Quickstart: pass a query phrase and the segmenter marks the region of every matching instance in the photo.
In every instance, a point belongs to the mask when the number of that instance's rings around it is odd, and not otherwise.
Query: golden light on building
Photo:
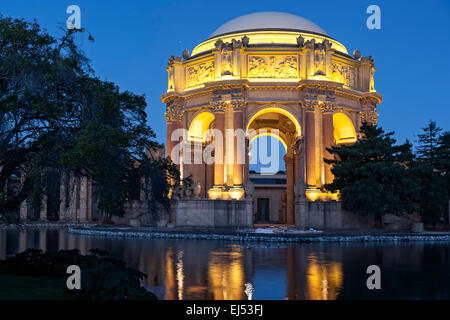
[[[374,90],[374,62],[372,57],[350,56],[346,48],[317,25],[304,18],[285,13],[273,12],[260,12],[236,18],[220,27],[207,39],[196,46],[191,55],[186,51],[182,57],[170,57],[168,65],[168,91],[162,95],[162,102],[167,104],[166,116],[167,124],[167,154],[171,155],[176,142],[168,141],[175,129],[187,129],[189,142],[201,142],[201,150],[195,150],[179,155],[184,160],[192,159],[195,152],[202,153],[216,137],[207,137],[206,132],[211,129],[223,134],[223,155],[227,162],[210,164],[182,162],[179,166],[183,177],[191,176],[201,191],[196,199],[211,199],[252,201],[252,206],[239,206],[247,218],[241,219],[248,228],[258,211],[258,194],[266,193],[265,198],[278,199],[279,206],[268,204],[270,220],[303,228],[314,227],[342,227],[344,218],[318,222],[307,212],[323,212],[327,210],[341,210],[332,202],[339,201],[339,195],[326,192],[323,185],[333,182],[332,167],[323,160],[332,157],[326,149],[335,145],[353,143],[357,140],[359,129],[364,121],[375,125],[378,119],[377,108],[383,97]],[[257,137],[268,136],[278,139],[285,149],[285,191],[272,190],[283,195],[267,196],[267,186],[252,187],[249,165],[250,145]],[[245,133],[245,149],[241,150],[229,142],[237,137],[224,134],[230,130],[234,132],[241,131]],[[246,155],[245,163],[240,163],[236,160],[239,154]],[[218,205],[205,205],[205,208],[220,208]],[[315,202],[305,206],[302,201]],[[198,204],[192,204],[192,208],[198,208]],[[219,210],[225,210],[226,203]]]

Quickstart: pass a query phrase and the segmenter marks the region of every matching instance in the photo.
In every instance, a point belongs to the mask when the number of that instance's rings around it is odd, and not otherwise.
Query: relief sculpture
[[[296,56],[249,56],[248,73],[249,78],[298,78],[298,65]]]
[[[191,66],[187,69],[187,87],[193,87],[197,86],[206,82],[212,81],[214,76],[214,65],[213,61],[211,61],[207,62],[201,63],[197,65]]]
[[[336,63],[332,63],[332,77],[333,81],[344,83],[345,86],[352,87],[356,87],[356,72],[354,68],[349,67]]]

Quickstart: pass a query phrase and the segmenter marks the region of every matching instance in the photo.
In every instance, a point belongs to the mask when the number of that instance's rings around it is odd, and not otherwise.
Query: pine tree
[[[330,184],[325,185],[326,189],[333,192],[340,191],[344,209],[363,215],[374,215],[376,220],[379,224],[383,215],[388,214],[402,214],[406,212],[410,213],[414,211],[414,206],[411,200],[415,197],[419,190],[414,178],[409,173],[408,167],[413,158],[412,147],[408,141],[401,145],[395,145],[396,141],[392,138],[393,132],[386,133],[380,128],[364,123],[361,128],[362,138],[352,145],[340,145],[331,147],[327,150],[334,156],[333,160],[324,159],[326,162],[333,165],[334,181]]]
[[[412,171],[420,186],[420,192],[417,200],[419,212],[421,214],[423,222],[434,225],[442,220],[448,199],[448,191],[446,185],[445,176],[442,175],[442,170],[439,169],[439,165],[442,161],[440,153],[444,152],[445,147],[441,146],[439,133],[442,129],[438,127],[434,121],[430,121],[426,127],[422,128],[423,133],[418,135],[418,143],[417,152],[418,156],[412,167]]]
[[[442,129],[438,127],[434,121],[429,121],[428,125],[422,129],[423,133],[418,135],[418,139],[419,145],[417,148],[418,159],[422,160],[432,166],[435,164],[437,155],[437,149],[438,145],[439,133]]]

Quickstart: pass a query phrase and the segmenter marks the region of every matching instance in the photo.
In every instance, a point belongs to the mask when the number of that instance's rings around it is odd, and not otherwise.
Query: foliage
[[[20,253],[13,257],[0,261],[0,274],[62,278],[68,278],[66,271],[68,266],[73,265],[79,265],[81,272],[81,290],[75,290],[64,289],[66,294],[74,299],[91,300],[142,299],[156,299],[156,297],[141,286],[139,281],[146,276],[139,271],[126,267],[124,262],[119,260],[108,257],[105,252],[97,249],[92,249],[90,255],[81,256],[78,250],[61,250],[57,252],[50,253],[35,249],[29,249]]]
[[[420,192],[416,200],[418,204],[418,210],[421,215],[424,222],[434,224],[441,221],[448,209],[449,190],[448,177],[449,149],[448,139],[444,133],[441,137],[439,133],[441,130],[434,121],[430,121],[427,126],[422,129],[424,131],[418,137],[417,158],[412,167],[412,173],[417,180],[420,187]]]
[[[34,209],[39,209],[48,178],[48,168],[90,178],[96,182],[98,206],[107,216],[122,215],[124,202],[129,193],[130,180],[135,178],[135,171],[147,158],[145,153],[160,147],[154,140],[155,135],[147,124],[145,96],[119,90],[118,85],[103,81],[94,76],[88,60],[75,44],[75,35],[80,31],[70,30],[60,39],[53,38],[40,28],[38,24],[0,16],[0,191],[0,215],[16,210],[24,199],[31,198]],[[162,182],[164,173],[176,170],[170,162],[145,167],[159,172],[144,171],[155,178],[162,187],[160,194],[155,194],[155,201],[164,203],[167,186]]]
[[[387,214],[401,214],[405,212],[411,213],[415,208],[412,201],[419,191],[417,183],[409,173],[408,167],[413,159],[412,146],[408,141],[401,145],[395,145],[395,141],[392,137],[393,132],[385,133],[381,128],[364,123],[361,127],[362,138],[352,145],[338,145],[327,149],[334,157],[334,159],[325,159],[326,163],[333,164],[332,172],[335,178],[331,184],[324,185],[326,189],[333,192],[340,191],[341,198],[345,209],[363,215],[375,215],[377,220],[381,222],[381,216]]]

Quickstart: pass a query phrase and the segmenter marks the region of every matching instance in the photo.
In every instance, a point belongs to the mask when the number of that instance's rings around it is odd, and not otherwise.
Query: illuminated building
[[[189,131],[186,143],[192,143],[191,154],[181,154],[181,158],[194,158],[196,152],[201,154],[209,141],[207,135],[208,129],[217,129],[224,133],[226,129],[246,129],[246,145],[263,131],[267,133],[278,129],[276,136],[286,148],[286,215],[280,222],[302,226],[295,218],[301,219],[302,211],[307,205],[299,203],[303,197],[306,203],[317,201],[325,203],[338,201],[338,195],[325,192],[322,185],[333,180],[330,166],[322,160],[330,156],[325,149],[335,144],[355,142],[358,137],[358,129],[363,122],[376,123],[378,116],[375,109],[383,97],[375,91],[373,78],[375,67],[372,57],[361,57],[357,50],[351,57],[345,47],[312,22],[294,15],[274,12],[260,12],[239,17],[221,26],[206,40],[195,47],[191,56],[185,51],[183,57],[170,57],[168,67],[168,90],[162,97],[162,101],[167,104],[167,155],[172,156],[173,148],[178,141],[170,141],[174,129],[184,128]],[[198,196],[202,198],[221,199],[243,199],[249,176],[248,163],[225,162],[212,164],[180,163],[180,169],[184,177],[192,175],[199,190]],[[233,149],[224,148],[224,156],[236,160],[237,146],[236,142]],[[224,146],[230,137],[225,135]],[[249,136],[249,129],[257,133]],[[322,210],[322,216],[327,212]]]

